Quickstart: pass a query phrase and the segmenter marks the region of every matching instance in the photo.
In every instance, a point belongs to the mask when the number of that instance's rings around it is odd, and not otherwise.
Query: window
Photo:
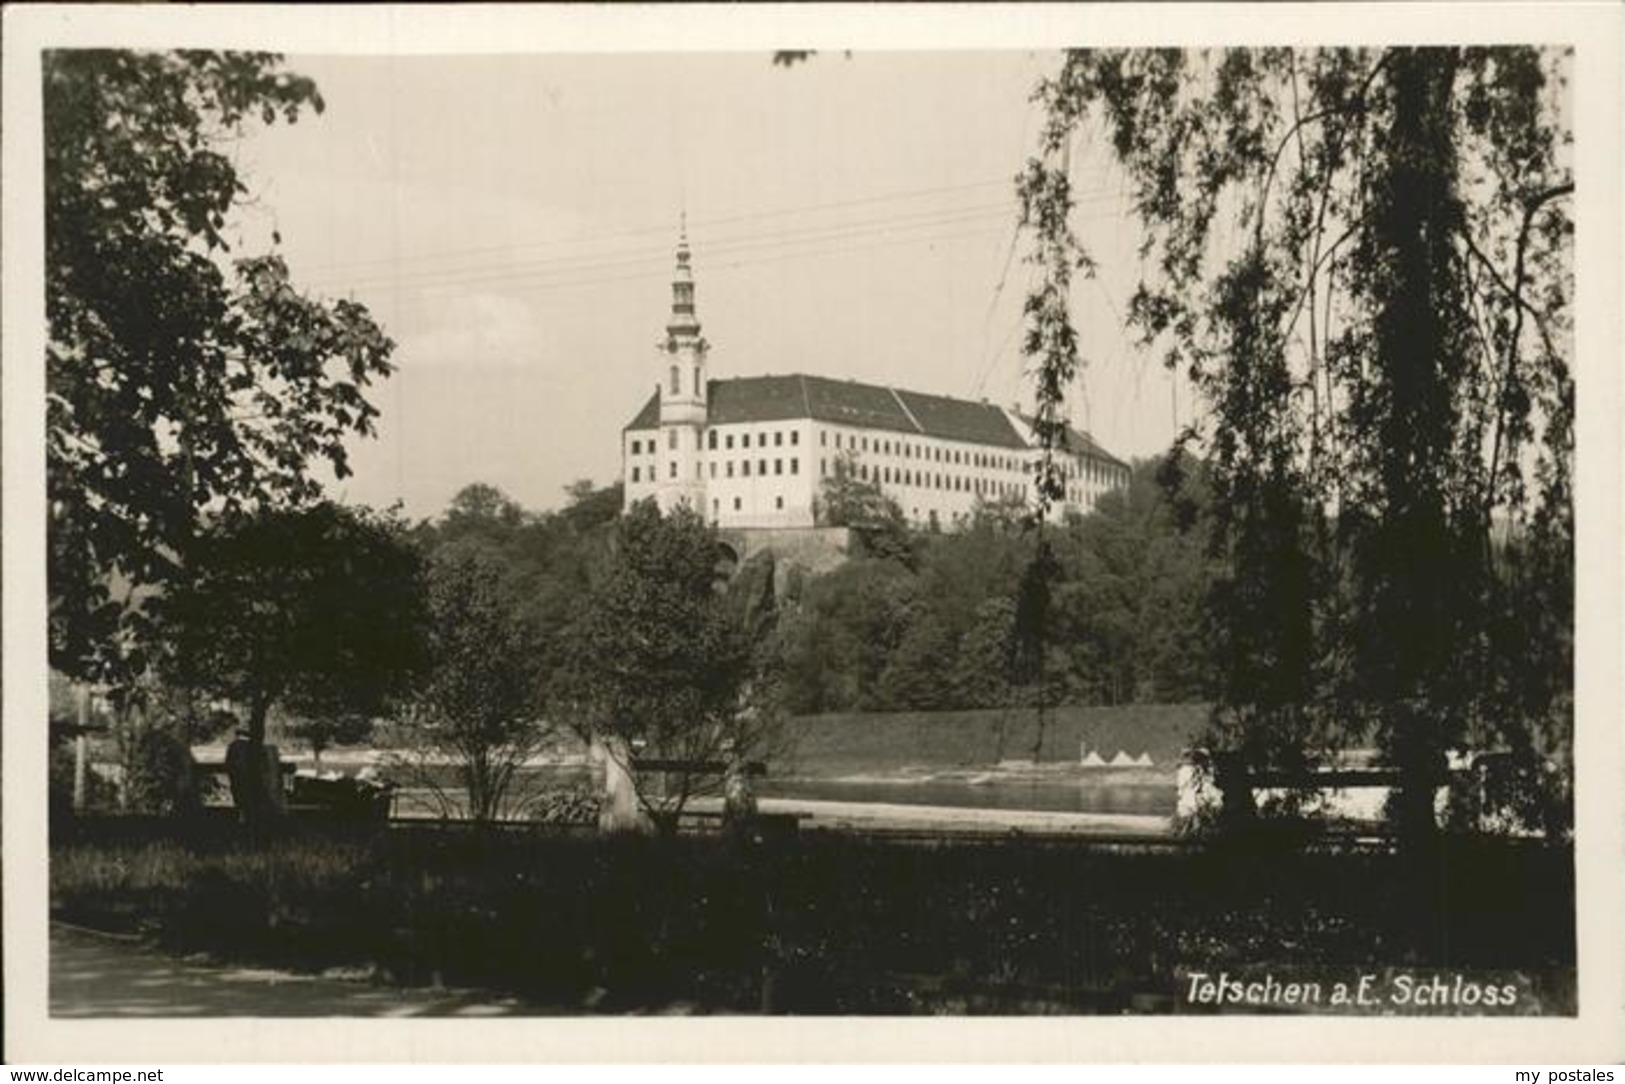
[[[842,433],[835,433],[835,447],[839,450],[842,446]]]
[[[869,438],[863,437],[861,445],[861,450],[867,452],[869,449]]]
[[[790,442],[792,446],[798,446],[799,442],[799,431],[792,430],[790,434],[791,439]]]
[[[711,461],[709,473],[711,478],[717,478],[717,464]]]
[[[719,501],[713,498],[713,520],[719,515]]]
[[[827,439],[828,435],[827,431],[820,431],[819,435],[820,437],[820,446],[823,447],[827,446]]]
[[[827,476],[827,460],[821,457],[819,472],[821,477]]]
[[[774,431],[774,446],[782,446],[783,440],[783,431]]]
[[[669,388],[670,394],[674,395],[678,394],[680,390],[679,377],[679,371],[677,366],[674,365],[670,367],[669,376]]]
[[[751,462],[747,459],[742,461],[742,475],[745,477],[749,477],[751,473]]]
[[[631,480],[634,484],[640,481],[640,468],[634,465],[631,472]]]
[[[709,430],[707,437],[707,445],[710,450],[716,450],[717,446],[717,434],[715,430]]]
[[[777,510],[782,510],[784,506],[782,495],[775,498],[775,506]]]
[[[782,475],[783,471],[783,460],[776,458],[774,461],[774,475]]]
[[[767,460],[764,458],[758,461],[759,475],[766,476],[767,472]]]
[[[799,460],[795,457],[790,458],[790,472],[793,476],[798,474],[798,468]]]
[[[741,498],[737,496],[733,498],[733,509],[736,513],[741,510]]]
[[[640,453],[641,447],[640,441],[634,439],[631,443],[631,454],[636,455]]]
[[[693,393],[697,398],[700,394],[700,371],[697,365],[693,367]]]
[[[675,479],[677,475],[677,465],[675,461],[669,463],[669,477]]]
[[[725,471],[726,477],[731,478],[734,476],[734,463],[731,461],[727,461]]]
[[[734,437],[731,433],[725,436],[725,448],[731,451],[734,447]]]
[[[703,467],[701,463],[697,462],[695,464],[696,471],[695,476],[697,480],[703,479]]]
[[[678,446],[678,432],[675,428],[668,431],[668,448],[671,450],[676,450]]]

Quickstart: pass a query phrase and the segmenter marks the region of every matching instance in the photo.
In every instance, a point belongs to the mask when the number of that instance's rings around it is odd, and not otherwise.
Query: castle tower
[[[656,499],[663,512],[685,502],[698,512],[705,513],[704,443],[707,418],[706,355],[709,347],[701,335],[695,308],[694,284],[687,238],[686,215],[676,253],[676,266],[673,274],[671,311],[661,349],[660,416],[660,471]]]

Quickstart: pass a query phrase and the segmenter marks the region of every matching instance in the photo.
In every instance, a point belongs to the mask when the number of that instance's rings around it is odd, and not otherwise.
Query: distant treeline
[[[1010,509],[986,506],[958,533],[913,534],[906,545],[871,546],[835,571],[801,582],[784,627],[784,705],[791,713],[968,709],[1047,704],[1090,705],[1204,700],[1210,695],[1201,627],[1209,575],[1195,521],[1203,502],[1195,472],[1167,487],[1156,478],[1161,460],[1138,462],[1127,488],[1102,495],[1094,512],[1044,529],[1059,563],[1036,680],[1011,680],[1020,584],[1035,552],[1035,535]]]
[[[1160,459],[1137,463],[1128,488],[1103,495],[1093,513],[1045,528],[1061,566],[1053,602],[1040,681],[1013,682],[1010,675],[1019,583],[1034,554],[1035,538],[1014,510],[988,505],[961,532],[935,533],[858,529],[852,559],[822,576],[795,570],[779,578],[782,597],[778,599],[781,707],[790,714],[995,708],[1047,704],[1095,705],[1199,701],[1210,697],[1201,626],[1209,573],[1196,520],[1203,513],[1200,480],[1194,469],[1172,485],[1158,480]],[[561,512],[529,513],[492,486],[474,485],[462,490],[442,517],[419,528],[419,540],[431,550],[474,550],[506,567],[512,592],[543,630],[563,630],[575,598],[586,589],[591,562],[620,506],[620,487],[594,490],[582,483]]]

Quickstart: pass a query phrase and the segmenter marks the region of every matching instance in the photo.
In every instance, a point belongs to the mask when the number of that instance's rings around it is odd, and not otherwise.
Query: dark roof
[[[1093,457],[1106,460],[1118,466],[1128,468],[1129,464],[1108,452],[1095,441],[1092,437],[1085,433],[1069,426],[1068,431],[1069,450],[1075,454],[1087,454]]]
[[[1013,448],[1027,447],[1003,410],[995,405],[810,375],[794,374],[709,381],[708,420],[710,424],[728,424],[809,418],[837,424]],[[651,429],[659,425],[659,397],[657,392],[626,428]]]
[[[658,427],[660,415],[659,408],[659,393],[658,388],[623,431],[653,429]]]
[[[755,377],[708,381],[708,419],[709,424],[725,424],[754,421],[776,421],[807,417],[809,412],[803,377],[791,375]]]
[[[1008,417],[1002,409],[984,402],[974,402],[935,395],[899,390],[896,394],[919,424],[920,431],[929,435],[982,444],[1019,448],[1026,448],[1026,442],[1010,423]]]
[[[1067,429],[1068,450],[1073,454],[1087,454],[1097,458],[1106,460],[1121,467],[1128,468],[1129,464],[1106,451],[1089,435],[1069,425]],[[1035,419],[1025,414],[1021,414],[1022,421],[1031,427],[1035,423]]]

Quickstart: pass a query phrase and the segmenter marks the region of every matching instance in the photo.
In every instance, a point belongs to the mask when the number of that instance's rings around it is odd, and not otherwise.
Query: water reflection
[[[1171,816],[1175,811],[1175,789],[1171,780],[1165,783],[1118,783],[1087,781],[1005,780],[989,783],[974,783],[963,780],[900,781],[771,779],[763,782],[758,791],[762,797],[956,807]]]

